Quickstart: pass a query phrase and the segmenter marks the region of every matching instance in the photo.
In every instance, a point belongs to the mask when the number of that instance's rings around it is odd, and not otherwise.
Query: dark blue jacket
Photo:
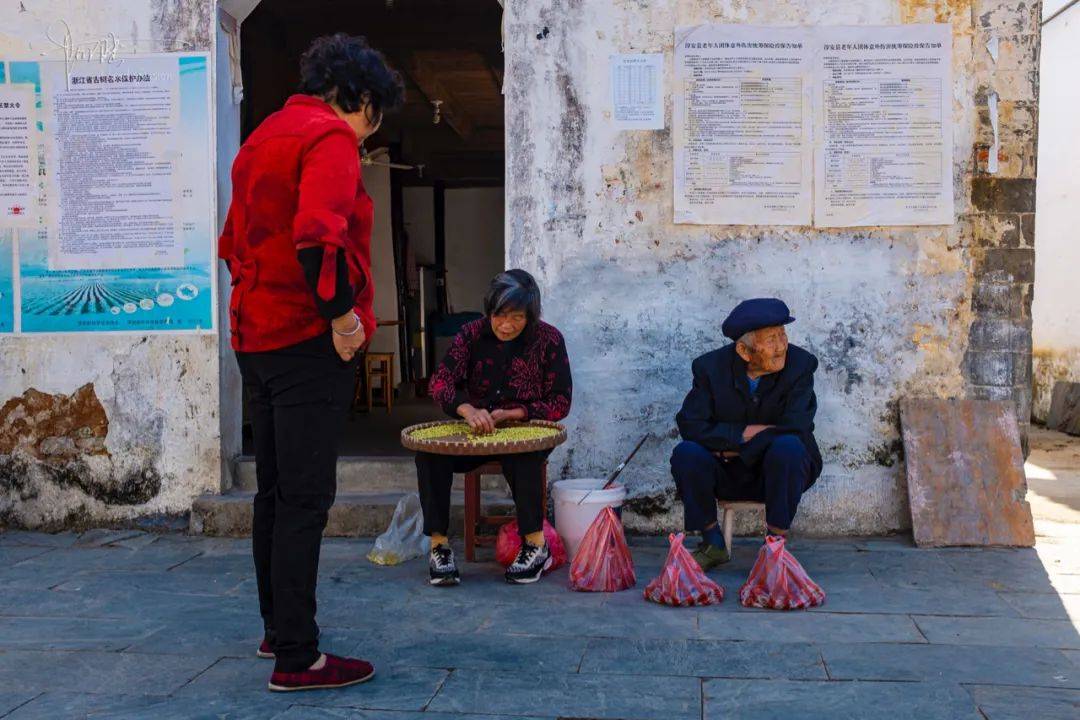
[[[751,393],[745,361],[735,352],[735,344],[730,344],[696,358],[692,363],[693,385],[675,419],[683,439],[695,442],[713,451],[738,451],[744,462],[751,466],[757,464],[771,440],[779,434],[797,433],[809,452],[814,465],[813,478],[817,479],[822,467],[822,460],[813,432],[817,404],[813,386],[813,374],[819,365],[816,356],[799,347],[789,344],[785,367],[780,372],[761,376],[756,393]],[[775,425],[774,429],[763,431],[745,445],[741,440],[745,426],[754,424]]]

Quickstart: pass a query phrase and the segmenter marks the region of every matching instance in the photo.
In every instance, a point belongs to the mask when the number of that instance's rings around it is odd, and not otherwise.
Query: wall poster
[[[820,227],[951,224],[954,220],[952,170],[952,36],[949,24],[826,27],[723,25],[708,24],[675,30],[674,164],[674,223],[708,224],[813,225]]]
[[[13,228],[18,260],[13,274],[20,293],[13,329],[21,333],[212,331],[214,327],[214,280],[213,151],[208,53],[130,55],[108,62],[77,60],[2,61],[6,68],[0,93],[6,88],[32,92],[39,139],[34,158],[38,177],[34,227]],[[0,252],[8,253],[0,234]],[[5,275],[0,258],[0,284]]]

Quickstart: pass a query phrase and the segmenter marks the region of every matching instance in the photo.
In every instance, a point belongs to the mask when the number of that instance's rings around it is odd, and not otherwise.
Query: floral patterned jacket
[[[456,336],[443,361],[432,376],[428,391],[450,417],[458,417],[457,407],[464,403],[487,410],[524,408],[530,419],[558,421],[566,417],[571,407],[572,381],[569,361],[563,337],[556,328],[541,321],[532,324],[515,340],[503,343],[491,330],[489,319],[485,317],[466,324]]]

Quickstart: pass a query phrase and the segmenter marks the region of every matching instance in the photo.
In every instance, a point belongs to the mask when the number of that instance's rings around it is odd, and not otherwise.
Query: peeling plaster
[[[1013,77],[993,77],[976,59],[973,40],[977,32],[994,32],[1006,43],[1038,32],[1024,3],[863,0],[842,4],[792,0],[768,3],[692,0],[656,4],[633,0],[546,0],[507,7],[508,162],[507,261],[535,272],[544,290],[546,317],[564,332],[575,371],[575,400],[568,443],[551,457],[561,477],[602,476],[647,430],[654,436],[623,475],[631,495],[626,524],[636,530],[665,531],[681,524],[681,506],[673,499],[668,458],[678,436],[673,417],[690,385],[690,360],[724,342],[718,326],[730,308],[747,296],[778,295],[788,302],[799,321],[789,328],[792,341],[819,355],[817,435],[827,463],[821,480],[805,498],[796,524],[802,532],[885,532],[910,526],[896,406],[903,395],[968,396],[969,329],[979,316],[973,302],[987,249],[1006,242],[1013,227],[970,205],[987,88],[1000,93],[1002,157],[1024,157],[1033,146],[1034,130],[1007,124],[1004,111],[1021,105],[1012,98],[1034,97],[1033,59],[1018,61]],[[900,22],[951,22],[954,41],[954,183],[958,222],[950,227],[818,229],[773,227],[679,226],[672,225],[671,87],[666,88],[667,129],[655,132],[616,132],[607,117],[607,58],[615,52],[665,52],[670,80],[673,27],[710,21],[773,24],[888,24]],[[566,135],[583,117],[588,133]],[[551,31],[545,41],[534,39],[543,26]],[[1020,161],[1001,170],[1032,168]]]

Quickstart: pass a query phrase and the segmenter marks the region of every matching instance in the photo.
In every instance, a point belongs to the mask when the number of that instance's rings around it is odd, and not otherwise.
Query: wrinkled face
[[[527,314],[521,310],[512,310],[506,309],[492,315],[490,319],[492,330],[498,339],[505,342],[513,340],[523,332],[527,324]]]
[[[752,346],[739,341],[736,347],[738,353],[748,365],[748,372],[753,375],[761,375],[779,372],[785,366],[788,347],[788,340],[784,326],[773,326],[759,329],[751,333]]]

